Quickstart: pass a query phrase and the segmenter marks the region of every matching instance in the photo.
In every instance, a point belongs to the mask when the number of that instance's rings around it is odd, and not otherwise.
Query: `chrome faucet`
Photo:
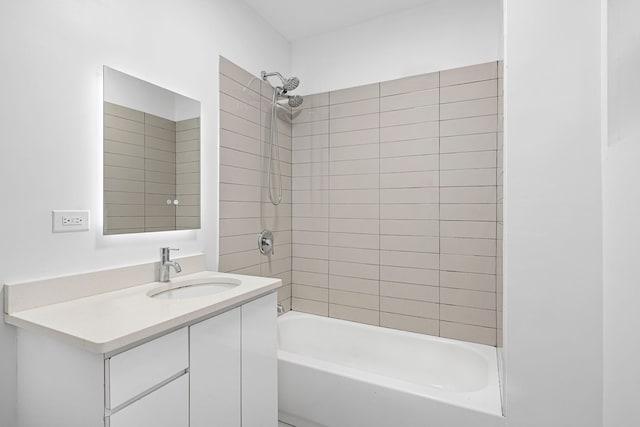
[[[173,267],[177,274],[181,272],[181,267],[179,263],[170,259],[170,251],[177,251],[180,249],[172,249],[168,247],[162,247],[161,250],[161,260],[159,270],[159,282],[168,282],[170,279],[170,267]]]

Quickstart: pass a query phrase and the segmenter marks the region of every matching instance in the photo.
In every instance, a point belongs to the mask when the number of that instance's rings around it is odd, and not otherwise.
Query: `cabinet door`
[[[167,384],[114,414],[110,418],[110,427],[189,427],[189,375],[187,374]]]
[[[277,393],[277,295],[273,293],[241,306],[242,312],[242,427],[277,427],[278,422]]]
[[[236,427],[241,427],[241,392],[240,388],[241,368],[241,317],[240,308],[236,308],[190,327],[190,385],[191,427],[209,427],[213,426]]]

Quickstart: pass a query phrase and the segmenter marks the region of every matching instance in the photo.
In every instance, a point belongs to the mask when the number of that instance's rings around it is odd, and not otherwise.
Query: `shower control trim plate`
[[[272,232],[268,230],[263,230],[258,236],[258,249],[260,250],[261,254],[266,255],[275,254],[274,249],[274,240]]]

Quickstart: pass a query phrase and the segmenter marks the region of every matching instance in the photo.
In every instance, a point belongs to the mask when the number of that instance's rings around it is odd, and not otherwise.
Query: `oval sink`
[[[192,298],[212,295],[227,291],[235,288],[241,284],[240,280],[232,278],[218,277],[220,278],[212,278],[193,280],[182,282],[168,284],[152,290],[146,294],[150,297],[160,299],[177,299]]]

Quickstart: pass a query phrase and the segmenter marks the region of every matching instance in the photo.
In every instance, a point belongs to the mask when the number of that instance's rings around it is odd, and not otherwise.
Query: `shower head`
[[[303,102],[303,97],[298,95],[288,97],[288,102],[289,106],[293,108],[299,107]]]
[[[283,89],[287,91],[291,91],[295,89],[299,86],[300,82],[298,78],[296,77],[291,77],[291,78],[284,80],[283,81]]]
[[[267,77],[274,76],[279,77],[282,82],[282,88],[284,92],[291,91],[297,88],[300,83],[299,79],[297,77],[293,77],[286,79],[278,72],[271,72],[267,73],[266,71],[262,71],[261,74],[262,79],[266,81]]]

